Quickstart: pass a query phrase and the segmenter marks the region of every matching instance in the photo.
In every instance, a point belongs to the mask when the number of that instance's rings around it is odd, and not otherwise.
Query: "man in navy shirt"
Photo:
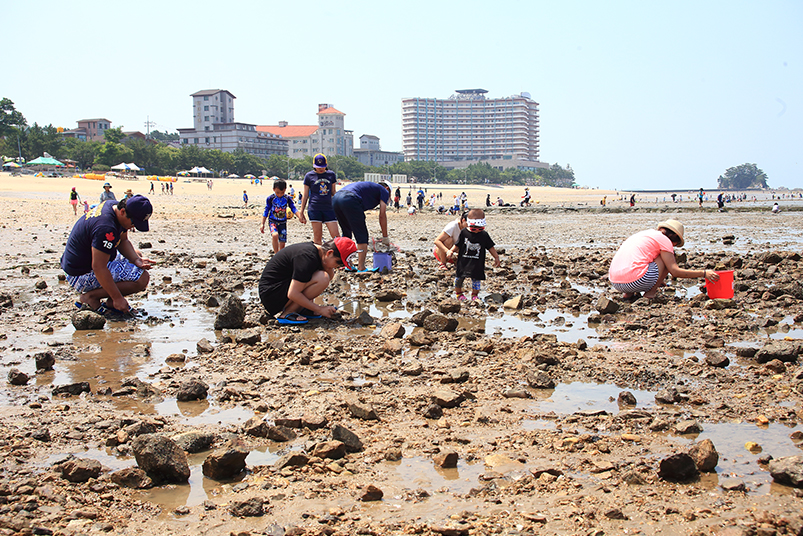
[[[382,234],[382,243],[386,245],[390,244],[387,225],[387,207],[390,197],[390,184],[384,181],[377,183],[364,181],[350,184],[338,190],[333,197],[333,208],[344,237],[351,238],[353,232],[354,240],[357,244],[358,260],[357,271],[365,271],[365,262],[369,237],[364,212],[379,207],[379,222]]]
[[[145,196],[136,195],[118,202],[110,200],[98,205],[78,220],[72,229],[61,260],[61,267],[67,274],[67,280],[72,287],[81,294],[79,300],[94,310],[101,309],[101,299],[109,298],[104,307],[110,307],[126,313],[130,308],[125,296],[144,290],[149,282],[148,270],[151,266],[151,260],[141,257],[128,238],[128,231],[133,228],[143,232],[150,230],[148,220],[152,213],[152,205]]]

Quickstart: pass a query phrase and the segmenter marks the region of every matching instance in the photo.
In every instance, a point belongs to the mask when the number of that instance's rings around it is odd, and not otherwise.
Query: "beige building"
[[[77,128],[63,132],[64,137],[74,137],[84,141],[96,141],[105,142],[105,132],[111,128],[111,121],[104,118],[94,118],[90,119],[79,120]]]
[[[353,131],[345,129],[344,113],[336,109],[330,104],[319,104],[317,114],[318,118],[317,125],[290,125],[285,121],[280,121],[278,125],[263,125],[255,127],[258,132],[280,136],[288,141],[288,157],[298,159],[321,153],[327,156],[336,155],[353,156]]]
[[[549,166],[539,161],[539,127],[538,104],[526,93],[495,99],[486,98],[484,89],[457,90],[449,99],[425,98],[410,98],[402,100],[402,121],[403,151],[405,160],[420,160],[435,161],[447,168],[462,168],[474,163],[483,162],[499,169],[514,168],[530,170]]]

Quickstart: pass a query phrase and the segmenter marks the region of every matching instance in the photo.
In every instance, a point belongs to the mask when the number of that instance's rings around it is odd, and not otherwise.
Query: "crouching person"
[[[348,258],[358,250],[353,240],[343,237],[339,237],[319,245],[312,242],[293,244],[279,251],[270,259],[262,273],[258,286],[260,301],[271,316],[281,313],[278,319],[279,324],[291,325],[306,324],[310,318],[331,317],[336,307],[316,305],[313,300],[324,292],[333,278],[335,269],[340,267],[353,268]]]

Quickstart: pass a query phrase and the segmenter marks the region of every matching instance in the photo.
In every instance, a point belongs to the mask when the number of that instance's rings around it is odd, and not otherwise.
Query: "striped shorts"
[[[613,287],[617,290],[625,293],[644,292],[648,291],[655,286],[660,275],[658,265],[654,262],[650,262],[647,271],[641,278],[633,282],[627,283],[611,283]]]
[[[123,281],[137,281],[143,273],[143,269],[139,268],[133,264],[121,254],[118,252],[116,258],[107,264],[115,283]],[[102,287],[96,277],[95,273],[92,271],[85,274],[74,276],[67,275],[66,281],[79,293],[82,294]]]

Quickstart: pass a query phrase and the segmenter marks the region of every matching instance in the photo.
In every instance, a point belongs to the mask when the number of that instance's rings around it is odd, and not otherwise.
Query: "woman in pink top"
[[[677,278],[696,278],[703,277],[712,281],[718,280],[719,276],[714,270],[689,270],[678,267],[674,253],[674,248],[684,245],[684,225],[676,220],[668,220],[659,224],[656,230],[646,230],[629,237],[621,246],[613,258],[609,272],[609,279],[614,288],[624,293],[624,300],[636,300],[643,291],[645,298],[655,298],[659,287],[663,286],[668,273]]]

